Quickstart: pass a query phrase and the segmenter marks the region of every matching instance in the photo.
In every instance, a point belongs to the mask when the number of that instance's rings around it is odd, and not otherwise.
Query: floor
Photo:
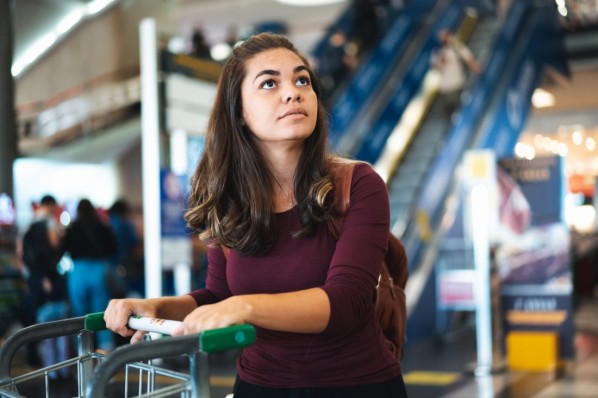
[[[577,308],[575,319],[576,333],[575,342],[576,354],[574,360],[568,362],[561,373],[518,373],[497,369],[491,376],[483,377],[475,376],[473,371],[476,359],[475,336],[471,328],[455,336],[450,343],[441,345],[426,341],[412,344],[407,346],[403,363],[403,371],[408,393],[411,398],[573,398],[598,397],[598,299],[583,301]],[[211,376],[210,381],[212,398],[223,398],[231,391],[234,380],[234,361],[236,353],[225,353],[212,357],[210,365]],[[72,381],[51,381],[46,385],[44,380],[24,384],[20,389],[20,393],[27,397],[43,397],[45,390],[51,391],[48,397],[71,397],[76,395],[76,383]],[[164,360],[159,366],[185,371],[187,361],[183,358]],[[109,391],[109,396],[123,396],[123,376],[115,379]],[[21,358],[15,358],[14,367],[16,373],[25,373],[33,371],[23,363]]]
[[[508,372],[504,367],[496,369],[491,376],[484,377],[474,376],[474,370],[476,362],[475,333],[466,331],[456,338],[452,342],[441,347],[431,342],[423,342],[410,348],[406,353],[403,365],[404,375],[409,396],[418,398],[573,398],[598,397],[598,298],[581,302],[577,308],[575,316],[575,358],[566,364],[560,373]]]

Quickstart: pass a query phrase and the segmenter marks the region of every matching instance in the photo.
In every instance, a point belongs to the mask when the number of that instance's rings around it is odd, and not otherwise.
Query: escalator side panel
[[[341,143],[360,111],[377,93],[384,84],[386,76],[390,73],[415,35],[422,20],[434,3],[430,0],[410,2],[396,19],[377,46],[373,50],[357,71],[352,81],[339,98],[331,111],[329,140],[332,148],[338,149]]]
[[[432,54],[439,45],[437,32],[443,29],[454,30],[463,19],[463,8],[457,4],[453,4],[434,25],[417,55],[411,62],[404,76],[390,98],[387,104],[374,124],[370,133],[357,152],[356,158],[373,163],[379,158],[387,139],[400,119],[406,107],[420,88],[425,75],[429,69]]]
[[[329,139],[333,148],[337,148],[346,130],[353,123],[353,118],[363,104],[367,102],[370,96],[375,93],[387,68],[397,60],[393,57],[403,52],[416,27],[417,21],[406,15],[401,15],[397,19],[383,40],[374,50],[370,57],[358,71],[350,85],[342,94],[333,109],[330,122],[330,130]]]

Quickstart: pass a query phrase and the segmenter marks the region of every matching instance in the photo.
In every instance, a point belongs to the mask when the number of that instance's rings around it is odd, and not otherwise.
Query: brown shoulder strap
[[[335,192],[335,204],[336,208],[340,215],[329,220],[328,225],[335,238],[338,238],[343,221],[350,205],[350,193],[353,173],[356,162],[339,158],[334,160],[331,166],[331,171],[333,178]]]
[[[335,199],[337,208],[342,215],[345,215],[348,210],[350,203],[350,193],[354,168],[356,164],[356,162],[342,161],[333,163],[332,167],[332,171],[334,179],[335,191]]]

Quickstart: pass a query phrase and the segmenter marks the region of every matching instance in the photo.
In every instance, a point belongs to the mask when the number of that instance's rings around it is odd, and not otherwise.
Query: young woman
[[[87,199],[81,199],[78,203],[75,220],[66,228],[63,246],[63,250],[69,253],[73,261],[73,268],[68,274],[68,294],[72,312],[74,316],[81,316],[91,313],[101,311],[105,308],[110,298],[106,276],[111,266],[111,258],[117,254],[117,241],[112,227],[101,220],[94,205]],[[112,333],[105,331],[97,333],[98,348],[107,352],[113,350],[115,345]]]
[[[283,35],[259,34],[237,46],[224,66],[208,128],[205,151],[193,176],[187,221],[209,245],[207,288],[183,296],[141,300],[112,300],[104,316],[109,328],[137,342],[143,334],[126,327],[127,318],[132,314],[184,320],[178,334],[188,334],[233,324],[250,323],[258,330],[257,343],[244,350],[237,363],[238,377],[234,388],[235,398],[258,397],[406,397],[399,364],[387,348],[374,309],[375,288],[388,241],[389,225],[388,195],[385,184],[368,164],[356,165],[352,181],[350,206],[337,240],[327,222],[336,216],[332,169],[335,159],[327,151],[327,126],[314,73],[305,57]]]

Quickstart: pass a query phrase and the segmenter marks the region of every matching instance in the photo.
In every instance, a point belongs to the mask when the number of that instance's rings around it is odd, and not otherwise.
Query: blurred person
[[[143,292],[139,290],[139,282],[143,283],[143,265],[140,259],[140,239],[136,231],[135,226],[130,218],[130,206],[126,200],[122,199],[117,199],[108,210],[109,220],[115,234],[118,248],[118,252],[113,258],[113,271],[125,280],[126,284],[124,291],[113,294],[111,298],[121,298],[126,296],[133,291],[135,296],[141,296]]]
[[[58,271],[58,266],[62,253],[60,249],[63,231],[56,219],[56,213],[59,207],[53,195],[44,195],[41,200],[39,205],[34,214],[34,221],[28,228],[22,239],[22,260],[26,268],[27,291],[24,300],[25,307],[22,320],[25,327],[38,322],[38,312],[47,304],[54,304],[47,307],[45,311],[53,309],[55,313],[52,320],[60,318],[57,311],[61,313],[62,317],[66,317],[66,280]],[[42,363],[37,351],[37,345],[29,345],[28,350],[28,362],[32,365],[38,365]],[[50,318],[46,315],[41,321],[46,321]]]
[[[118,246],[113,229],[101,220],[93,204],[87,199],[81,199],[77,207],[75,220],[66,228],[63,249],[70,254],[73,261],[73,268],[68,274],[68,293],[74,317],[102,311],[106,308],[109,300],[109,293],[106,276],[111,266],[111,259],[118,254]],[[109,352],[115,347],[111,331],[97,332],[97,341],[99,350]]]
[[[258,336],[255,344],[243,350],[237,362],[238,377],[233,390],[235,398],[303,396],[306,390],[313,396],[329,398],[406,397],[399,363],[388,348],[374,309],[375,290],[388,242],[390,212],[386,184],[369,164],[361,163],[355,167],[351,188],[351,203],[339,234],[335,235],[329,224],[339,215],[333,177],[334,167],[341,161],[327,151],[327,120],[316,76],[307,60],[285,36],[265,33],[253,36],[235,49],[223,68],[207,130],[206,146],[193,177],[186,220],[208,244],[208,276],[205,288],[186,295],[147,299],[112,300],[104,315],[108,328],[137,342],[144,333],[127,328],[127,318],[133,314],[184,321],[174,335],[190,334],[235,324],[249,323],[256,327]]]
[[[205,36],[202,29],[196,28],[193,32],[191,38],[191,50],[189,55],[200,58],[205,59],[211,60],[210,47],[206,40]]]
[[[228,28],[227,33],[225,40],[225,42],[231,49],[235,47],[239,42],[241,39],[239,36],[237,27],[233,25]]]
[[[329,45],[328,49],[322,58],[320,66],[322,89],[323,87],[323,94],[326,100],[330,99],[334,92],[344,80],[348,73],[356,67],[358,62],[355,56],[348,48],[350,45],[345,31],[341,27],[335,28],[329,39]]]
[[[353,0],[351,4],[353,11],[352,25],[355,33],[354,39],[358,47],[358,56],[360,57],[372,48],[380,38],[381,34],[381,26],[377,9],[377,5],[375,0]]]
[[[440,74],[440,87],[438,97],[442,104],[446,118],[450,120],[455,112],[461,104],[461,95],[467,80],[466,65],[474,74],[480,74],[482,69],[467,46],[463,43],[459,41],[446,29],[439,30],[438,36],[440,43],[440,47],[434,54],[432,58],[432,65]]]

